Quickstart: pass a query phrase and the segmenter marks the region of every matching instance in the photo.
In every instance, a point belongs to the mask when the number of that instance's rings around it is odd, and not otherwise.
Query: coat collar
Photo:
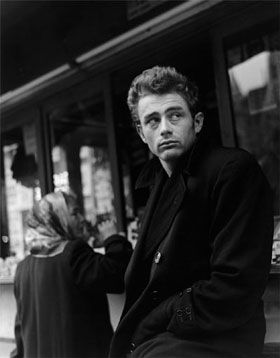
[[[178,165],[172,174],[173,178],[168,178],[174,180],[176,185],[171,185],[169,192],[165,192],[166,202],[163,201],[163,205],[158,205],[162,189],[167,175],[158,159],[154,158],[146,165],[141,173],[137,182],[137,188],[141,188],[147,186],[153,186],[150,196],[146,205],[139,233],[138,241],[127,269],[125,277],[127,295],[131,298],[131,302],[139,296],[146,286],[150,271],[150,262],[153,255],[168,232],[180,207],[188,192],[188,188],[191,177],[196,175],[196,171],[205,153],[211,149],[198,139],[191,149]],[[152,226],[152,230],[148,229]]]
[[[188,189],[189,178],[194,175],[204,154],[210,150],[209,143],[204,140],[197,138],[194,144],[188,152],[181,158],[169,179],[170,184],[165,193],[166,200],[158,204],[159,197],[163,183],[167,175],[158,159],[154,158],[146,165],[141,173],[137,182],[137,188],[141,188],[147,186],[154,186],[145,209],[145,213],[142,219],[142,229],[139,234],[139,240],[135,250],[135,256],[141,256],[147,259],[153,252],[160,243],[167,233],[182,202]],[[154,229],[149,230],[149,226]],[[145,245],[145,251],[142,251]],[[143,239],[147,242],[144,244]],[[150,213],[153,213],[152,218]]]
[[[208,149],[209,143],[204,139],[197,137],[193,145],[190,149],[179,161],[172,175],[176,175],[179,171],[183,171],[185,174],[190,175],[194,172],[198,164],[200,156]],[[135,188],[138,189],[153,186],[159,175],[164,175],[160,172],[165,172],[158,158],[154,156],[144,167],[141,172],[136,182]]]
[[[135,189],[139,189],[144,188],[151,186],[155,183],[157,177],[163,169],[160,162],[157,157],[154,157],[146,163],[143,168],[138,177],[135,185]]]

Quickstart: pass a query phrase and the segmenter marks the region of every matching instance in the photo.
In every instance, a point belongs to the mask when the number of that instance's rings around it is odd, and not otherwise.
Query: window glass
[[[61,190],[75,194],[87,220],[94,224],[100,219],[107,217],[115,218],[114,194],[113,192],[111,171],[108,151],[107,136],[107,132],[104,115],[104,109],[102,103],[94,103],[83,101],[66,107],[55,110],[49,115],[52,131],[52,148],[53,180],[55,190]]]
[[[274,207],[275,223],[274,240],[272,256],[272,262],[280,265],[280,161],[280,136],[279,103],[280,99],[279,95],[280,73],[280,40],[278,32],[271,32],[263,35],[255,36],[249,40],[227,48],[227,56],[228,70],[235,124],[236,133],[238,145],[252,153],[256,158],[261,166],[272,188],[274,197]]]
[[[275,215],[280,215],[280,198],[279,194],[280,178],[280,132],[279,109],[280,57],[279,34],[272,32],[261,36],[255,37],[251,40],[228,48],[227,52],[228,70],[236,130],[238,145],[243,148],[254,154],[267,177],[274,192],[274,211]]]
[[[38,173],[37,146],[36,142],[35,125],[31,122],[4,133],[2,137],[1,150],[1,189],[2,193],[1,228],[1,248],[0,271],[1,277],[13,276],[16,263],[25,256],[26,252],[25,236],[26,228],[26,224],[25,220],[28,213],[35,201],[41,199],[41,193],[39,184]]]
[[[127,236],[132,245],[135,247],[138,235],[139,223],[141,220],[148,197],[149,193],[148,188],[135,190],[136,181],[142,169],[149,159],[149,151],[147,146],[143,143],[134,126],[126,103],[127,92],[125,92],[114,96],[114,102],[118,105],[115,105],[114,111],[116,122],[118,137],[118,144],[120,159],[122,165],[123,187],[123,191],[125,202],[125,213]]]

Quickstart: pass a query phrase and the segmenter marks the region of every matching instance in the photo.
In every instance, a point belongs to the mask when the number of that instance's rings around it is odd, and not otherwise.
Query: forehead
[[[138,114],[140,119],[152,113],[163,113],[171,108],[181,108],[188,111],[188,106],[185,100],[180,94],[174,93],[168,93],[170,94],[157,95],[153,94],[149,94],[141,98],[138,103]]]

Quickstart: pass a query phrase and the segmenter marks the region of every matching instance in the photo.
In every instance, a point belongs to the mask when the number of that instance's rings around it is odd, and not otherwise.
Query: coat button
[[[154,263],[158,264],[160,262],[162,255],[159,251],[157,251],[154,258]]]
[[[136,346],[135,343],[131,342],[130,344],[130,348],[129,352],[132,353],[135,349]]]
[[[183,314],[183,312],[180,308],[178,311],[177,309],[177,314],[178,316],[182,316]]]
[[[155,302],[159,300],[159,292],[156,290],[155,289],[152,293],[152,298],[154,302],[155,300]]]
[[[182,322],[184,321],[183,316],[183,311],[180,309],[176,311],[179,321]]]

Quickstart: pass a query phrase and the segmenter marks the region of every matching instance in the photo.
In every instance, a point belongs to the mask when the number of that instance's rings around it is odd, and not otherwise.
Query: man
[[[271,192],[262,171],[252,156],[244,150],[214,147],[201,137],[204,117],[198,106],[197,89],[182,75],[173,68],[157,66],[144,72],[133,81],[128,97],[128,104],[139,135],[155,156],[144,170],[137,183],[137,187],[151,186],[152,190],[145,211],[137,244],[126,273],[126,301],[121,320],[112,341],[110,354],[112,358],[127,357],[163,358],[216,357],[257,357],[262,351],[265,332],[265,323],[262,298],[270,268],[273,222]]]

